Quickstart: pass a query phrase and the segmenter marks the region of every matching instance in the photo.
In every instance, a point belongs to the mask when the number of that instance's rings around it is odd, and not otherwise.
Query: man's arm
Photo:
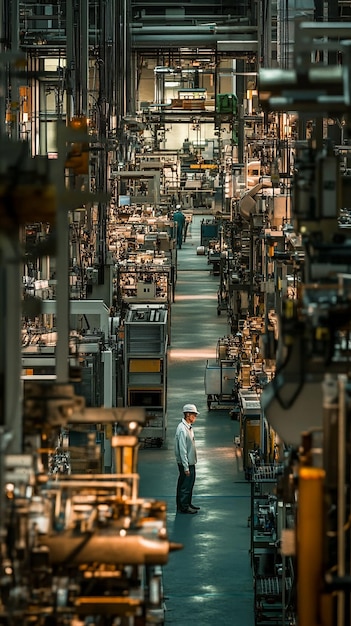
[[[179,434],[179,452],[180,458],[186,474],[189,474],[189,463],[188,459],[187,446],[186,444],[187,436],[183,429]]]

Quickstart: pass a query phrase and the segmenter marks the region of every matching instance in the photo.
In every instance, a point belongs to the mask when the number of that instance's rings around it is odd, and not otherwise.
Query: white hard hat
[[[176,206],[176,209],[180,209],[181,207],[180,203],[179,205],[178,203]]]
[[[193,404],[187,404],[183,406],[183,413],[192,413],[199,414],[195,405]]]

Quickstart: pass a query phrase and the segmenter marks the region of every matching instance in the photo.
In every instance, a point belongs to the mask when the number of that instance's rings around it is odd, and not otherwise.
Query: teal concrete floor
[[[212,275],[206,256],[197,254],[203,216],[195,215],[186,241],[178,252],[178,269],[174,303],[172,307],[172,335],[168,364],[168,417],[167,442],[163,448],[144,448],[139,453],[140,497],[161,499],[167,503],[167,523],[169,539],[184,545],[181,551],[171,553],[167,564],[164,568],[164,588],[166,611],[166,624],[181,626],[254,626],[253,578],[250,562],[250,529],[247,524],[250,513],[250,487],[242,472],[240,454],[233,441],[239,433],[239,423],[230,419],[228,408],[215,407],[208,411],[204,385],[206,359],[216,357],[217,340],[230,332],[225,313],[217,316],[217,293],[219,278]],[[197,474],[193,502],[201,507],[197,515],[176,514],[175,494],[178,471],[173,452],[173,441],[176,427],[182,416],[181,411],[183,404],[195,403],[200,413],[194,425],[198,454]]]

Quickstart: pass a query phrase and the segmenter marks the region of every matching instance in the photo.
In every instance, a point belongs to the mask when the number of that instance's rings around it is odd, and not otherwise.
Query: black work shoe
[[[190,508],[197,511],[198,510],[200,510],[200,507],[198,506],[196,506],[192,504],[190,504],[189,507]]]
[[[190,508],[183,510],[178,511],[183,514],[196,514],[197,512],[197,511],[189,507]]]

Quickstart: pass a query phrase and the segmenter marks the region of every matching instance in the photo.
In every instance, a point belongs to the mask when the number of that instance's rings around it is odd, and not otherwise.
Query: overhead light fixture
[[[154,73],[174,73],[174,68],[172,68],[168,66],[155,66],[154,71]]]
[[[188,74],[197,72],[199,73],[203,73],[203,69],[199,69],[196,67],[197,68],[191,67],[193,68],[186,68],[181,70],[181,73],[184,74]]]

